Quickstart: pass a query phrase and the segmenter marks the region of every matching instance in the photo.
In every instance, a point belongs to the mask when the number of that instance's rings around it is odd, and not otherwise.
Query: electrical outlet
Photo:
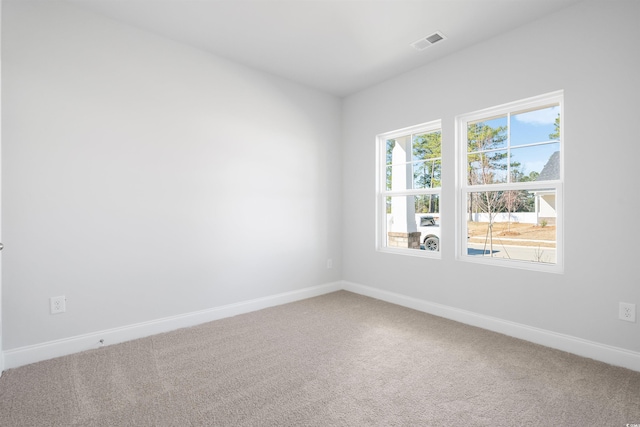
[[[50,308],[51,314],[65,313],[66,309],[66,300],[65,296],[58,296],[56,297],[51,297],[50,300]]]
[[[636,322],[636,306],[635,304],[619,302],[619,319],[631,322]]]
[[[327,269],[332,269],[333,267],[333,263],[332,259],[327,259],[326,266]]]

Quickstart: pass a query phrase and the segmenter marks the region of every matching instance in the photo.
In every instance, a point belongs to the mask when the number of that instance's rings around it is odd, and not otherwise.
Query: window
[[[377,139],[377,162],[378,166],[377,193],[377,250],[421,256],[440,257],[440,203],[442,166],[441,157],[441,129],[440,120],[429,123],[379,135]]]
[[[469,261],[555,272],[562,272],[562,235],[563,143],[561,122],[563,93],[557,92],[456,117],[458,191],[457,216],[458,258]]]

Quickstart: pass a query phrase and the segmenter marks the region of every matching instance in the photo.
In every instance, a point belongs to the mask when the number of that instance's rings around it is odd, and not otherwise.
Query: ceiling
[[[78,6],[210,52],[222,57],[340,96],[348,95],[549,14],[583,0],[248,0],[66,0]],[[410,44],[437,31],[447,38],[421,51],[414,49]]]

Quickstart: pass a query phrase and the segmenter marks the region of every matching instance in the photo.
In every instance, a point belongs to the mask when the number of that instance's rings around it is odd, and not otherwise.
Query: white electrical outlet
[[[333,267],[333,263],[332,259],[327,259],[326,266],[327,269],[332,269]]]
[[[66,309],[66,300],[65,296],[58,296],[56,297],[51,297],[50,300],[50,308],[51,314],[65,313]]]
[[[631,322],[636,322],[636,305],[631,303],[627,303],[619,302],[619,319]]]

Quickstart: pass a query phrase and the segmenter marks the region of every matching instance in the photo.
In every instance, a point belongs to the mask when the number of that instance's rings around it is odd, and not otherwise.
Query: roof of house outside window
[[[537,178],[536,181],[556,180],[560,178],[560,152],[556,150],[550,157],[548,161]]]

